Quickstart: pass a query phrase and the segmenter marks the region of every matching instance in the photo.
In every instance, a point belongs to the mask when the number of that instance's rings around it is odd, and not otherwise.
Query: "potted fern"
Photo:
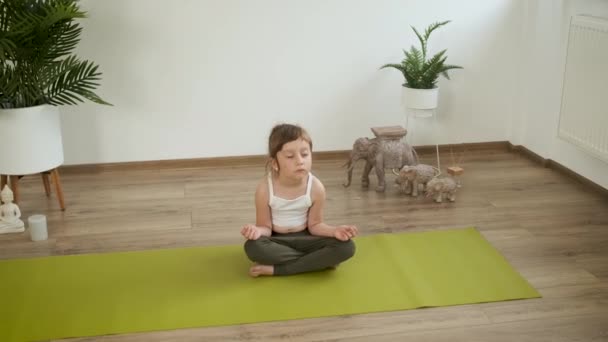
[[[63,149],[58,105],[75,105],[86,100],[101,104],[109,104],[94,93],[101,75],[97,66],[92,62],[78,59],[72,52],[79,42],[82,29],[76,21],[87,14],[79,9],[78,0],[1,0],[0,5],[0,137],[4,146],[0,158],[0,175],[23,175],[47,171],[55,168],[63,163]]]
[[[398,70],[403,74],[405,81],[402,90],[402,98],[404,105],[409,108],[425,110],[437,108],[438,92],[437,82],[440,74],[449,79],[448,70],[455,69],[461,69],[461,66],[446,64],[446,50],[442,50],[427,60],[427,47],[429,38],[432,32],[440,27],[449,23],[451,21],[444,21],[431,24],[426,29],[423,35],[414,27],[412,28],[420,43],[420,48],[412,46],[409,51],[404,50],[405,57],[400,64],[388,64],[384,65],[379,69],[390,68],[394,68]]]

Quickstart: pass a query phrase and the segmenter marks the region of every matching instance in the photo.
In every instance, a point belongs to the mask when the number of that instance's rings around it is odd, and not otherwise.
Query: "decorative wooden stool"
[[[65,205],[62,187],[59,174],[58,169],[54,169],[40,173],[41,175],[46,195],[49,197],[51,193],[51,187],[49,179],[49,175],[50,175],[54,184],[56,189],[57,197],[61,210],[65,210]],[[18,204],[19,198],[19,179],[24,176],[10,175],[0,175],[0,188],[3,188],[5,184],[7,184],[10,179],[10,187],[13,192],[14,196],[14,203]]]
[[[381,155],[384,161],[384,169],[400,169],[404,164],[403,147],[401,143],[402,138],[407,134],[407,130],[400,126],[386,126],[384,127],[372,127],[371,130],[378,140],[379,142],[379,151],[378,155]]]
[[[464,173],[464,169],[458,166],[452,166],[447,168],[447,172],[452,176],[458,176]]]
[[[414,155],[411,147],[401,140],[407,133],[406,129],[400,126],[385,126],[383,127],[372,127],[371,129],[377,140],[377,149],[375,157],[375,167],[378,183],[375,191],[382,192],[385,190],[385,180],[384,169],[393,169],[400,170],[406,164],[411,164]]]
[[[385,140],[400,140],[407,134],[407,130],[401,126],[386,126],[382,127],[372,127],[371,129],[373,133],[377,138]]]

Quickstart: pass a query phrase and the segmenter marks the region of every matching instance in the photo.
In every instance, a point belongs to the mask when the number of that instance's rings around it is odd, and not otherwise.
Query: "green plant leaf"
[[[97,71],[98,67],[91,62],[87,61],[78,61],[75,57],[71,57],[53,66],[49,71],[46,80],[49,83],[47,96],[50,100],[49,102],[54,105],[67,104],[75,104],[77,100],[82,103],[84,98],[100,104],[108,104],[91,91],[99,84],[96,81],[100,80],[101,73]]]
[[[427,47],[427,38],[422,37],[415,27],[412,26],[411,28],[412,28],[419,40],[421,47],[423,59],[426,59]]]
[[[446,50],[442,50],[429,59],[427,59],[427,52],[428,40],[433,31],[449,23],[451,21],[444,21],[442,22],[436,22],[428,26],[422,35],[415,27],[411,27],[416,35],[420,44],[420,49],[413,45],[408,51],[404,49],[404,57],[400,65],[396,64],[388,64],[384,66],[391,66],[401,71],[405,79],[404,86],[419,89],[429,89],[435,87],[439,76],[442,75],[449,79],[447,71],[451,69],[463,68],[459,66],[444,64],[447,58],[446,54]]]
[[[73,53],[80,40],[82,29],[76,21],[87,16],[78,8],[78,0],[0,0],[0,106],[4,108],[15,108],[33,106],[46,103],[55,105],[74,104],[87,100],[102,104],[109,104],[93,92],[99,85],[101,74],[93,62],[79,60]]]

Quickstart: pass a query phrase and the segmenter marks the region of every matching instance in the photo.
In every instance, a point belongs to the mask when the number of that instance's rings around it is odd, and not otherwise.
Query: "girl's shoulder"
[[[319,179],[320,178],[316,177],[311,173],[312,180],[311,189],[311,196],[314,200],[314,198],[318,198],[320,196],[324,197],[325,195],[325,188],[323,184]]]
[[[319,178],[314,175],[315,174],[310,173],[310,175],[312,179],[312,186],[319,186],[323,187],[323,184]]]
[[[268,195],[269,191],[268,186],[269,188],[269,182],[272,180],[267,176],[263,176],[259,181],[256,187],[256,194],[267,195]]]

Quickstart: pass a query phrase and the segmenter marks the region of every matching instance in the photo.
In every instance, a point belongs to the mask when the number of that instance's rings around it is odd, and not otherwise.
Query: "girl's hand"
[[[352,225],[340,225],[342,226],[337,226],[334,232],[334,237],[339,240],[343,241],[347,241],[356,236],[358,233],[357,227]]]
[[[241,233],[246,239],[251,240],[257,240],[261,235],[261,230],[254,225],[250,224],[247,224],[242,228]]]

